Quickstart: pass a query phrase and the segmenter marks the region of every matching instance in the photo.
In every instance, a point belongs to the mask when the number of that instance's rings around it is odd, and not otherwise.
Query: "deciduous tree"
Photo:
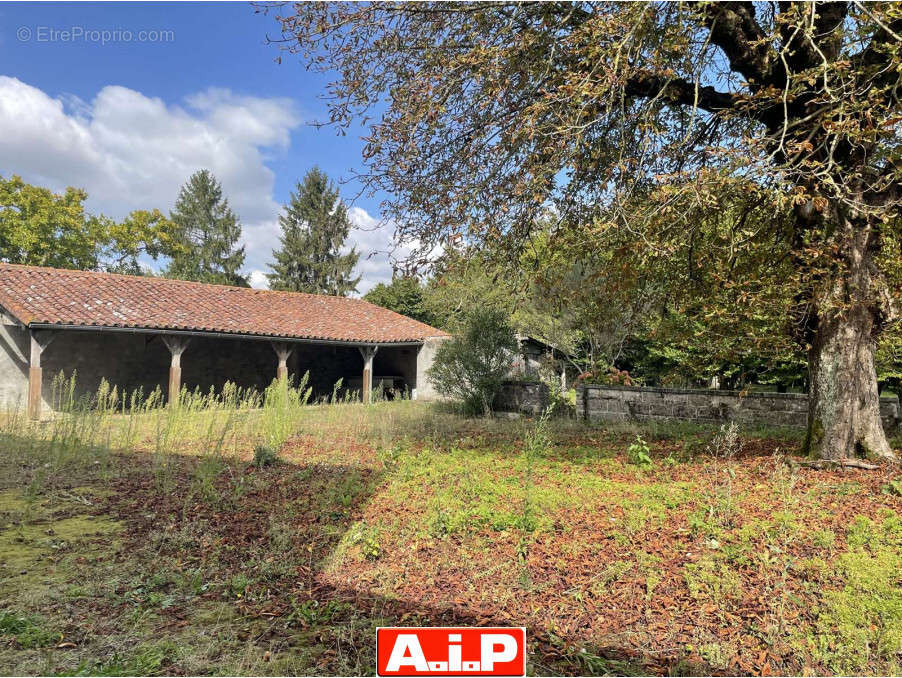
[[[280,16],[287,48],[302,54],[313,67],[336,73],[329,91],[332,121],[343,126],[359,115],[374,115],[365,151],[369,187],[390,192],[383,212],[398,223],[402,240],[418,239],[427,253],[440,244],[497,242],[516,250],[529,240],[537,216],[551,205],[594,243],[603,231],[627,233],[652,260],[708,247],[695,221],[700,211],[730,208],[715,198],[724,184],[766,190],[776,218],[772,227],[737,231],[734,243],[745,249],[747,265],[728,279],[750,313],[771,301],[782,304],[808,357],[810,375],[809,452],[830,459],[859,455],[894,459],[880,422],[874,354],[879,335],[896,320],[901,285],[885,262],[898,258],[900,185],[900,51],[902,47],[902,4],[849,2],[549,3],[387,3],[300,3]],[[754,284],[754,277],[773,266],[789,272],[778,279],[766,274],[767,286]],[[707,308],[730,295],[714,294]]]
[[[69,187],[60,195],[46,188],[30,185],[16,175],[7,180],[0,176],[0,259],[11,263],[135,274],[145,273],[139,260],[144,254],[153,259],[175,252],[174,225],[158,210],[136,210],[120,222],[104,216],[89,214],[83,206],[88,194],[84,190]]]
[[[390,284],[378,283],[363,296],[366,301],[379,305],[411,318],[430,325],[435,325],[437,321],[433,313],[427,308],[425,295],[423,286],[419,279],[413,276],[394,276]]]

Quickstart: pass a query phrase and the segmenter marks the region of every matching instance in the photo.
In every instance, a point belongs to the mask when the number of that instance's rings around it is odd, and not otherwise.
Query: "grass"
[[[269,394],[183,394],[182,407],[170,410],[151,398],[121,400],[110,388],[89,407],[70,398],[65,414],[35,425],[10,412],[0,427],[0,673],[81,675],[166,674],[373,674],[377,625],[526,625],[530,674],[891,674],[900,672],[902,601],[898,564],[902,559],[901,499],[896,469],[829,471],[793,468],[783,460],[800,446],[794,432],[715,430],[681,424],[589,426],[579,420],[465,420],[448,407],[413,402],[309,404],[304,385],[275,384]]]

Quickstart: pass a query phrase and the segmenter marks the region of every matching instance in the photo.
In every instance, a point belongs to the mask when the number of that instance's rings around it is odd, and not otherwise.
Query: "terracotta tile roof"
[[[0,305],[25,325],[43,324],[213,332],[277,337],[370,343],[415,342],[430,337],[446,335],[442,331],[363,300],[330,296],[251,289],[167,279],[15,265],[0,263]]]

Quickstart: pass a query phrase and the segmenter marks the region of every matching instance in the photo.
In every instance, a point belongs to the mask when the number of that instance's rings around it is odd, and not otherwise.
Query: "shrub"
[[[479,309],[469,315],[459,333],[438,347],[429,375],[439,393],[460,400],[468,414],[487,414],[491,412],[492,403],[511,367],[513,355],[518,347],[513,329],[502,312],[490,309]]]
[[[631,464],[639,466],[643,468],[653,465],[653,461],[650,455],[650,449],[647,442],[637,435],[636,440],[627,448],[627,456]]]
[[[259,469],[274,464],[278,459],[278,455],[271,447],[264,445],[255,446],[253,464]]]

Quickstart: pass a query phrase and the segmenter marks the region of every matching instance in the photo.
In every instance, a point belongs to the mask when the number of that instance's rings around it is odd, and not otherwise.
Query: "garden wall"
[[[627,387],[617,386],[584,385],[577,390],[576,413],[588,419],[623,420],[682,420],[716,424],[736,420],[739,424],[783,427],[806,428],[809,396],[802,394],[772,393],[744,393],[736,391]],[[495,407],[501,411],[541,412],[548,401],[548,392],[541,383],[505,383]],[[888,434],[895,434],[900,428],[900,400],[894,396],[881,398],[881,411],[884,427]]]

